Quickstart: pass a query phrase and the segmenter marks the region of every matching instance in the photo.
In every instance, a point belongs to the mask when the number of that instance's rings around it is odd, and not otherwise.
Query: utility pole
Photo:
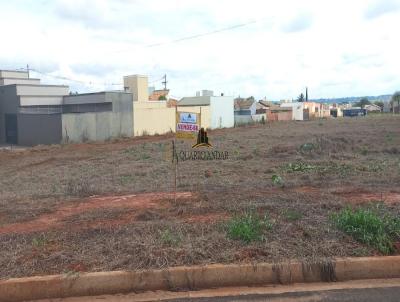
[[[307,103],[308,101],[308,87],[306,87],[306,96],[305,99]]]
[[[27,64],[27,68],[28,78],[30,78],[30,73],[29,64]]]
[[[167,82],[168,84],[167,80],[167,76],[166,73],[163,77],[164,81],[162,83],[164,86],[164,90],[167,90]]]

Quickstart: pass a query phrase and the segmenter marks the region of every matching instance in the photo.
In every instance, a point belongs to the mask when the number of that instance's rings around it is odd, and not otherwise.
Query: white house
[[[292,102],[288,103],[282,103],[280,106],[280,107],[285,108],[292,108],[292,120],[304,120],[304,103],[302,102]]]

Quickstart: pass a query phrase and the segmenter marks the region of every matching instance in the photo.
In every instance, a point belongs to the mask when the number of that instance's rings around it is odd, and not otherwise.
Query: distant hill
[[[378,101],[386,102],[390,101],[392,95],[381,95],[377,96],[373,96],[353,97],[333,98],[326,98],[312,99],[312,101],[323,103],[350,103],[357,102],[362,98],[366,97],[369,101],[373,102]]]

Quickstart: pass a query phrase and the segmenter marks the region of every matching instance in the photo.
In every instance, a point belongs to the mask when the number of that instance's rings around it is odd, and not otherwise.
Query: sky
[[[161,77],[166,74],[171,95],[178,98],[195,95],[196,91],[207,89],[227,95],[262,98],[277,100],[295,98],[308,87],[310,98],[322,98],[390,94],[400,89],[400,0],[263,0],[63,0],[0,0],[0,69],[14,69],[25,68],[28,63],[32,76],[41,78],[43,83],[69,85],[72,91],[85,92],[122,89],[123,75],[140,74],[149,76],[150,85],[158,89],[162,88]]]

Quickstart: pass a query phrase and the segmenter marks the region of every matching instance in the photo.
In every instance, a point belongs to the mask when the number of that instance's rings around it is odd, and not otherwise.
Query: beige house
[[[212,91],[204,90],[203,95],[199,95],[194,97],[185,97],[180,100],[177,105],[178,111],[185,112],[201,113],[201,127],[206,129],[229,128],[234,127],[234,101],[233,97],[229,96],[213,96]]]
[[[143,75],[124,76],[124,90],[133,94],[133,128],[134,136],[164,134],[170,132],[175,132],[175,108],[168,106],[167,101],[163,100],[161,101],[149,100],[148,85],[148,77]]]

